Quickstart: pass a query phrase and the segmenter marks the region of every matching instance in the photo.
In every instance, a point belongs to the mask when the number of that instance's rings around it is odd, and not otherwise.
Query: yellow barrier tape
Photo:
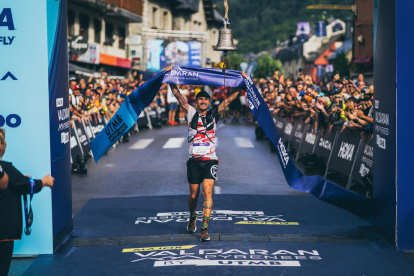
[[[240,221],[234,224],[244,224],[267,225],[299,225],[299,223],[297,222],[275,222],[257,221]]]
[[[129,248],[123,249],[123,253],[137,252],[146,251],[152,251],[171,250],[179,250],[190,249],[195,247],[198,245],[187,245],[183,246],[171,246],[157,247],[153,247],[135,248]]]

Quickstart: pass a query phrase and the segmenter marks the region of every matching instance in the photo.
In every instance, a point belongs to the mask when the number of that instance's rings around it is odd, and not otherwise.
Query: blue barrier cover
[[[226,73],[226,86],[231,87],[239,87],[247,92],[249,103],[249,107],[252,113],[269,138],[276,147],[278,151],[278,155],[284,174],[289,185],[296,190],[309,193],[322,200],[344,209],[358,216],[367,220],[371,220],[372,216],[372,212],[371,201],[365,197],[341,187],[327,180],[320,176],[305,176],[297,169],[288,153],[278,132],[267,106],[250,77],[246,79],[243,78],[240,71],[227,70]],[[131,117],[131,120],[122,120],[129,127],[114,139],[110,139],[107,131],[102,131],[95,139],[91,141],[91,146],[94,156],[96,162],[135,122],[132,118],[137,118],[140,112],[153,101],[162,83],[166,83],[221,86],[223,85],[223,75],[222,70],[201,68],[194,68],[174,66],[173,70],[167,72],[163,72],[141,86],[129,95],[127,99],[112,119],[108,125],[119,115],[122,119]],[[134,114],[128,117],[128,111]],[[125,105],[132,108],[123,107]]]

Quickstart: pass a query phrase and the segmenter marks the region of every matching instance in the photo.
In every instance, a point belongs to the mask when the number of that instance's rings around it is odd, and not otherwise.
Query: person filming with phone
[[[28,194],[32,195],[41,191],[46,186],[52,188],[54,184],[55,179],[48,174],[40,180],[32,179],[31,176],[24,175],[9,162],[5,162],[2,158],[5,153],[7,144],[5,138],[5,131],[0,127],[0,275],[7,275],[10,267],[15,240],[20,240],[23,228],[22,205],[21,199],[22,195],[26,198]],[[33,221],[33,213],[30,205],[25,204],[25,221],[26,219],[25,231],[26,235],[30,234],[30,227]]]

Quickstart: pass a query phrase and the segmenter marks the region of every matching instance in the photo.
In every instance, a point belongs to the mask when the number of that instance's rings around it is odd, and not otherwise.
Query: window
[[[118,29],[119,45],[119,49],[125,49],[125,42],[126,32],[125,28],[119,27]]]
[[[153,29],[157,29],[157,11],[158,9],[154,7],[153,9],[152,16],[152,27]]]
[[[75,18],[75,12],[71,10],[68,9],[68,15],[67,13],[68,19],[68,36],[73,36],[74,34]]]
[[[101,20],[95,18],[94,21],[94,42],[99,44],[101,41],[101,31],[102,27]]]
[[[84,38],[88,38],[89,22],[89,16],[88,16],[84,14],[80,13],[79,16],[79,35],[83,36]]]
[[[161,28],[166,29],[168,28],[168,12],[164,12],[163,15],[163,27]]]
[[[114,26],[112,24],[108,23],[106,23],[105,28],[105,40],[104,45],[112,46],[113,44],[113,40]]]

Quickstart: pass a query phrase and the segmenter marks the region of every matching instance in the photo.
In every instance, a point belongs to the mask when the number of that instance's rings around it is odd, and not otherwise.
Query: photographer
[[[30,176],[26,176],[19,172],[11,163],[3,161],[2,158],[5,152],[7,144],[5,140],[5,131],[0,127],[0,166],[8,178],[7,184],[3,179],[5,176],[0,179],[0,275],[7,275],[9,270],[14,246],[14,240],[20,240],[21,238],[23,228],[23,224],[21,195],[25,196],[32,193],[37,193],[41,191],[43,187],[48,186],[52,188],[54,183],[54,178],[49,175],[44,176],[42,180],[33,180]],[[31,222],[28,218],[29,224],[25,227],[30,228]]]

